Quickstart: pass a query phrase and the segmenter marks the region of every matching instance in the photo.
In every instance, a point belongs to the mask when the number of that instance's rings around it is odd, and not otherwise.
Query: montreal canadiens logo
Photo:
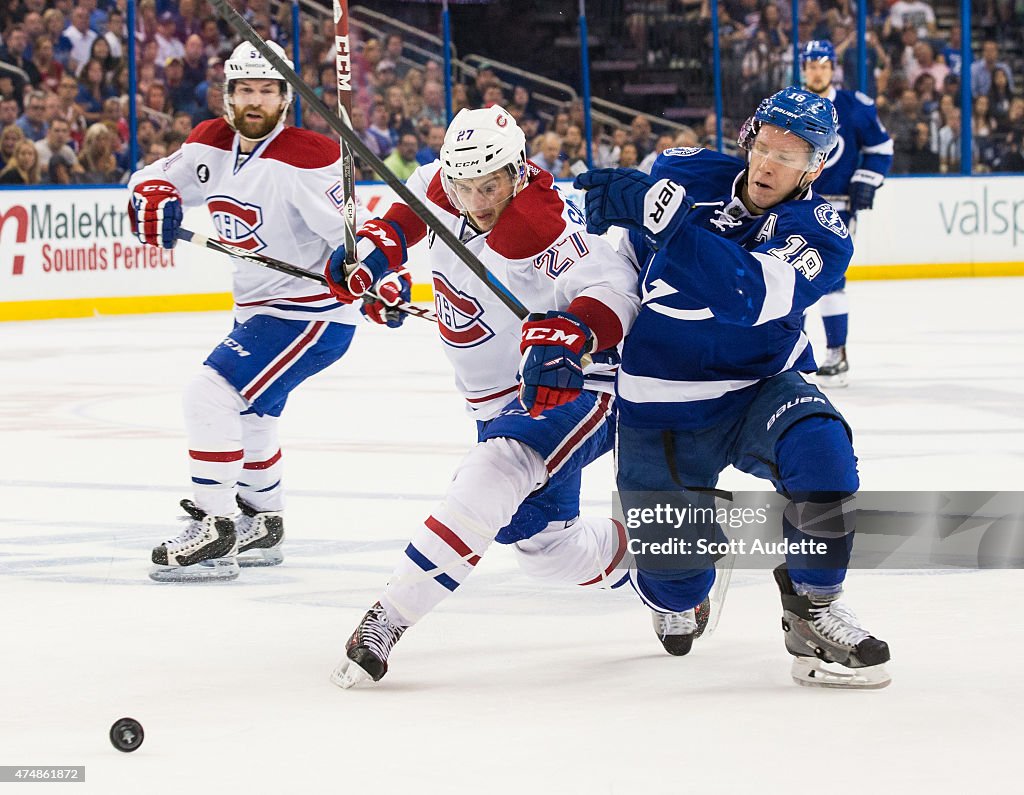
[[[483,308],[476,299],[457,290],[440,274],[434,273],[435,306],[438,317],[438,330],[443,340],[453,347],[466,348],[478,345],[493,337],[495,332],[481,320]]]
[[[256,233],[263,223],[263,209],[257,205],[241,203],[228,196],[213,196],[206,202],[215,228],[221,240],[232,245],[251,251],[260,251],[266,247],[266,242]]]
[[[842,238],[847,238],[849,233],[838,212],[831,204],[823,203],[815,208],[815,216],[820,224]]]

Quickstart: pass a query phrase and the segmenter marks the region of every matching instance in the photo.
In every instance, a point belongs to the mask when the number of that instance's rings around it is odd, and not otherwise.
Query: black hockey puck
[[[111,726],[109,734],[110,740],[114,747],[123,752],[131,752],[140,747],[144,739],[144,733],[143,728],[137,720],[129,717],[125,717],[118,720]]]

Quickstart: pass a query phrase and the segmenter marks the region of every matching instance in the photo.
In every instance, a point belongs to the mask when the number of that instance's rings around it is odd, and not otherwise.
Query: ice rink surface
[[[160,585],[147,579],[150,547],[177,533],[178,499],[188,496],[180,395],[183,382],[231,325],[227,314],[205,313],[4,324],[0,328],[0,611],[0,765],[86,765],[86,783],[70,791],[105,793],[632,793],[969,792],[1018,791],[1024,688],[1019,671],[1024,642],[1024,575],[1019,571],[851,572],[846,596],[869,630],[891,643],[893,684],[886,690],[854,693],[800,688],[790,681],[778,595],[768,571],[737,572],[720,627],[683,659],[664,655],[645,611],[630,592],[580,592],[543,586],[518,573],[510,551],[495,545],[463,588],[403,638],[379,687],[343,692],[327,681],[349,633],[378,594],[412,531],[437,502],[455,465],[474,437],[433,330],[413,319],[399,333],[364,326],[345,359],[295,392],[281,426],[289,494],[285,564],[215,585]],[[863,488],[878,490],[1020,490],[1024,477],[1024,279],[851,283],[851,387],[830,393],[855,430]],[[584,511],[607,514],[614,477],[608,456],[584,476]],[[134,754],[118,753],[106,738],[112,721],[127,714],[143,722],[147,739]],[[730,470],[725,487],[756,487],[756,482]],[[808,324],[819,344],[820,322]]]

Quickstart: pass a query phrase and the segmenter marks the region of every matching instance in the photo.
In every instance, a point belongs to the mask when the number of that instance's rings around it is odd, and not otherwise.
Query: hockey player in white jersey
[[[878,118],[874,102],[863,93],[833,88],[832,83],[836,54],[831,42],[824,40],[809,41],[801,50],[802,79],[804,88],[832,101],[839,118],[839,144],[829,155],[822,173],[816,181],[816,190],[833,204],[853,235],[857,214],[873,207],[875,193],[887,175],[893,159],[893,142]],[[846,351],[848,330],[849,304],[844,278],[818,302],[826,335],[827,353],[817,372],[818,382],[825,387],[846,387],[849,367]]]
[[[421,167],[408,179],[408,186],[510,292],[535,314],[524,324],[434,236],[427,237],[441,341],[455,371],[456,384],[478,429],[478,441],[459,465],[443,500],[417,529],[377,603],[371,607],[346,643],[346,656],[330,677],[341,688],[386,675],[391,649],[406,630],[461,586],[493,541],[512,545],[525,572],[557,582],[611,588],[628,582],[624,528],[613,520],[579,517],[580,474],[584,466],[611,448],[613,433],[613,384],[619,344],[637,314],[636,271],[605,240],[587,233],[582,213],[555,188],[551,176],[526,160],[524,134],[505,110],[494,108],[461,111],[448,129],[438,161]],[[355,301],[373,284],[381,296],[396,295],[409,283],[403,268],[407,249],[427,236],[427,226],[403,204],[396,204],[381,218],[367,223],[359,232],[359,269],[345,273],[343,249],[335,253],[327,274],[337,297]]]
[[[338,360],[348,348],[359,316],[357,308],[341,304],[325,288],[310,287],[310,282],[236,259],[233,281],[234,325],[185,387],[184,408],[194,498],[180,503],[188,515],[184,531],[153,549],[151,577],[159,582],[237,578],[240,565],[272,565],[282,562],[283,516],[282,467],[277,425],[289,394],[299,383]],[[179,151],[140,170],[131,178],[129,215],[141,242],[170,249],[175,245],[184,207],[206,205],[220,240],[319,272],[333,249],[344,240],[342,177],[339,144],[316,133],[284,126],[293,91],[278,73],[250,44],[239,45],[225,64],[225,117],[199,124]],[[279,45],[268,43],[284,59]]]
[[[883,665],[889,658],[888,644],[869,634],[840,600],[855,532],[849,505],[859,483],[850,429],[841,414],[801,373],[813,372],[816,364],[801,322],[805,310],[840,281],[854,249],[838,212],[811,188],[838,139],[837,120],[830,100],[791,86],[764,100],[739,134],[746,162],[701,148],[667,149],[657,160],[650,176],[631,169],[601,169],[578,176],[575,185],[586,190],[587,229],[600,233],[615,225],[629,230],[625,246],[641,269],[642,308],[626,339],[618,379],[617,484],[624,511],[642,512],[661,505],[669,494],[679,507],[714,512],[714,494],[720,473],[729,465],[768,481],[791,502],[780,521],[789,549],[775,576],[781,592],[786,647],[794,657],[793,676],[800,684],[846,687],[882,687],[890,681]],[[634,541],[660,543],[683,537],[679,554],[635,554],[635,586],[650,605],[685,615],[703,603],[716,579],[712,561],[698,551],[716,527],[700,525],[699,519],[676,526],[655,522],[629,530]]]

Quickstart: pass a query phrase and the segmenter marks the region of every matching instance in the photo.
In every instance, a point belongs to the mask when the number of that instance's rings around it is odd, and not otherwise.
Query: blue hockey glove
[[[861,210],[872,209],[875,192],[882,184],[884,177],[876,172],[863,169],[859,169],[854,172],[849,185],[849,210],[852,215]]]
[[[405,236],[397,226],[381,219],[375,219],[364,224],[357,234],[359,239],[367,239],[373,244],[366,253],[360,245],[361,262],[350,272],[346,271],[346,250],[344,245],[338,247],[329,258],[324,271],[329,289],[338,301],[348,304],[360,299],[370,288],[390,271],[399,271],[405,261],[406,251]]]
[[[173,248],[177,242],[176,236],[182,222],[183,213],[180,194],[173,184],[165,180],[151,179],[139,183],[132,192],[128,209],[131,229],[141,243],[168,249]]]
[[[401,303],[408,303],[411,298],[411,278],[408,270],[404,269],[397,271],[390,271],[378,282],[373,287],[378,298],[365,297],[361,310],[362,314],[374,323],[385,325],[390,328],[399,328],[404,322],[408,314],[393,307]]]
[[[569,313],[552,311],[545,315],[535,314],[524,324],[520,349],[523,355],[520,365],[520,378],[519,401],[531,416],[537,417],[544,411],[570,402],[579,396],[584,380],[581,359],[592,337],[590,330],[582,321]]]
[[[643,233],[653,248],[658,249],[672,238],[692,205],[686,198],[685,188],[669,179],[656,179],[640,171],[624,168],[610,168],[588,171],[576,177],[574,187],[587,191],[586,200],[587,232],[603,235],[612,225]]]

